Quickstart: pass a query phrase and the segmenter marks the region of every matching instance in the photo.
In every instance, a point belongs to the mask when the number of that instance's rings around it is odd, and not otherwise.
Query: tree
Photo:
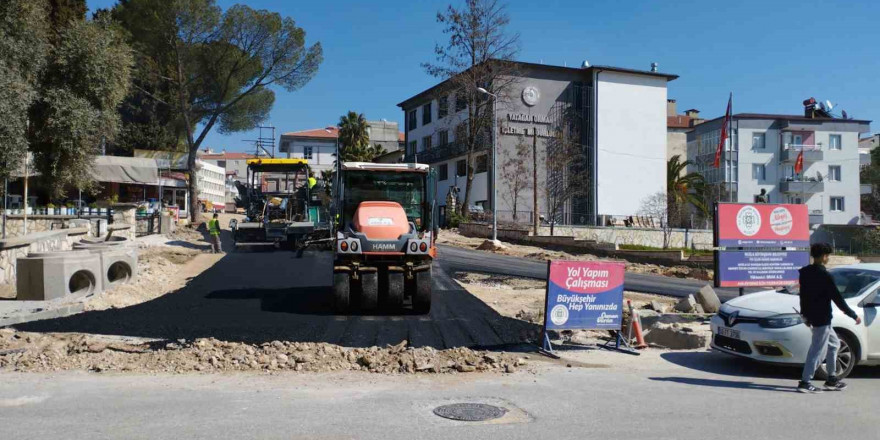
[[[454,92],[456,101],[466,104],[467,123],[455,131],[456,142],[463,143],[466,150],[466,185],[462,203],[462,214],[468,215],[471,189],[474,177],[474,154],[491,145],[492,103],[478,88],[483,88],[496,96],[500,104],[509,100],[511,86],[516,81],[515,64],[511,62],[518,51],[519,34],[508,35],[505,30],[510,21],[504,6],[496,0],[466,0],[463,8],[448,7],[445,12],[438,12],[436,21],[445,27],[443,32],[450,37],[446,45],[435,45],[436,63],[422,63],[423,67],[428,74],[446,81],[443,93]]]
[[[526,142],[524,137],[520,137],[513,150],[506,150],[502,153],[503,161],[500,168],[500,174],[501,180],[507,182],[506,191],[502,192],[505,200],[511,207],[513,211],[513,222],[517,221],[518,204],[521,194],[532,187],[531,176],[532,169],[528,164],[529,161],[523,158],[532,156],[531,146]]]
[[[668,199],[667,194],[661,191],[646,197],[641,203],[640,214],[655,220],[659,221],[659,225],[663,236],[663,249],[667,249],[669,245],[672,228],[670,222],[670,214],[675,215],[676,211],[670,211],[668,205]]]
[[[50,30],[47,24],[48,9],[45,3],[20,0],[0,2],[0,168],[0,174],[7,178],[13,170],[18,170],[29,148],[27,130],[29,109],[38,96],[38,78],[47,63],[50,46],[48,38]]]
[[[704,193],[706,189],[705,181],[702,175],[696,172],[684,173],[691,161],[681,161],[680,155],[674,155],[667,161],[667,207],[676,214],[669,217],[677,219],[673,226],[682,226],[678,224],[683,220],[689,207],[694,207],[703,217],[708,216],[708,210],[704,200]]]
[[[91,169],[92,159],[104,139],[112,139],[116,132],[116,108],[128,89],[132,59],[129,48],[113,25],[104,19],[88,21],[84,19],[84,2],[73,0],[32,1],[11,0],[0,3],[0,77],[2,100],[13,99],[0,105],[0,134],[4,175],[18,167],[28,150],[33,151],[35,167],[55,197],[60,197],[67,186],[87,188],[92,184]]]
[[[274,12],[253,9],[245,5],[234,5],[224,12],[211,0],[126,0],[117,5],[114,15],[136,17],[120,21],[129,31],[132,43],[140,53],[138,63],[149,83],[135,83],[138,92],[164,105],[183,129],[183,135],[189,156],[188,169],[191,175],[196,171],[196,155],[207,134],[216,127],[222,134],[253,129],[266,119],[274,102],[272,87],[280,87],[288,91],[298,90],[314,77],[322,60],[321,43],[305,46],[305,31],[290,18],[285,18]],[[189,209],[193,223],[198,221],[198,195],[197,180],[192,175],[189,181],[190,203]],[[144,85],[153,85],[152,90]]]
[[[128,91],[133,58],[119,31],[108,20],[71,22],[61,33],[41,85],[41,96],[31,109],[31,147],[34,154],[34,164],[55,196],[60,196],[66,186],[89,188],[93,182],[91,164],[103,141],[114,138],[118,127],[117,107]]]
[[[589,172],[583,146],[571,140],[578,137],[570,137],[563,128],[559,128],[547,146],[546,159],[546,166],[547,178],[545,187],[549,221],[551,226],[551,236],[554,232],[555,224],[561,222],[564,208],[575,198],[586,195],[590,185]]]

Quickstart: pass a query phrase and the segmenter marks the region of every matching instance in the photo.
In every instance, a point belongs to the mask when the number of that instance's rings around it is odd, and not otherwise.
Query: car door
[[[869,294],[858,304],[863,310],[863,324],[865,327],[865,342],[868,360],[880,360],[880,289],[875,288],[873,292]]]

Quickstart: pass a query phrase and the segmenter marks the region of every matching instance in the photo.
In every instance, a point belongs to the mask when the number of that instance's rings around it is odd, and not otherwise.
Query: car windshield
[[[828,270],[843,298],[848,299],[858,296],[880,279],[880,272],[861,269],[846,268]],[[783,293],[799,294],[799,286],[790,286],[782,289]]]
[[[405,210],[408,220],[414,223],[418,226],[422,224],[424,191],[425,187],[424,174],[410,172],[345,171],[344,189],[345,195],[343,210],[345,223],[350,222],[359,204],[364,201],[391,201],[399,203]]]

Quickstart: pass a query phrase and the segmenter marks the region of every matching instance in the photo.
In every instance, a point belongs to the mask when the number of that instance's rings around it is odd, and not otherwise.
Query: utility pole
[[[537,171],[538,167],[537,154],[537,129],[533,133],[533,205],[533,236],[537,236],[539,231],[538,202],[538,184]]]

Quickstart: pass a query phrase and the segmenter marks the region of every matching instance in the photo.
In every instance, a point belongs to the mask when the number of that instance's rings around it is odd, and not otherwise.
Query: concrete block
[[[694,305],[694,313],[699,314],[704,314],[706,313],[702,305],[698,303]]]
[[[720,300],[711,285],[707,284],[698,291],[696,295],[696,299],[699,305],[701,305],[705,313],[717,313],[720,308],[721,304]]]
[[[74,245],[74,249],[86,250],[99,256],[101,267],[103,285],[106,290],[116,284],[132,282],[136,279],[138,271],[138,249],[132,242],[122,237],[110,237],[110,240],[82,240]]]
[[[662,303],[658,301],[654,300],[652,300],[650,304],[651,309],[660,313],[664,313],[665,312],[666,306]]]
[[[99,255],[86,251],[32,253],[17,260],[17,295],[16,300],[48,300],[60,298],[73,294],[88,294],[97,293],[103,290],[103,277],[101,277],[101,264]]]
[[[678,327],[674,324],[662,324],[650,330],[644,337],[646,342],[650,344],[655,344],[670,349],[696,349],[706,347],[711,336],[711,332],[707,330],[696,331],[692,328],[684,327]]]
[[[680,312],[687,313],[693,312],[697,303],[693,295],[689,295],[685,298],[684,298],[675,305],[674,309]]]

